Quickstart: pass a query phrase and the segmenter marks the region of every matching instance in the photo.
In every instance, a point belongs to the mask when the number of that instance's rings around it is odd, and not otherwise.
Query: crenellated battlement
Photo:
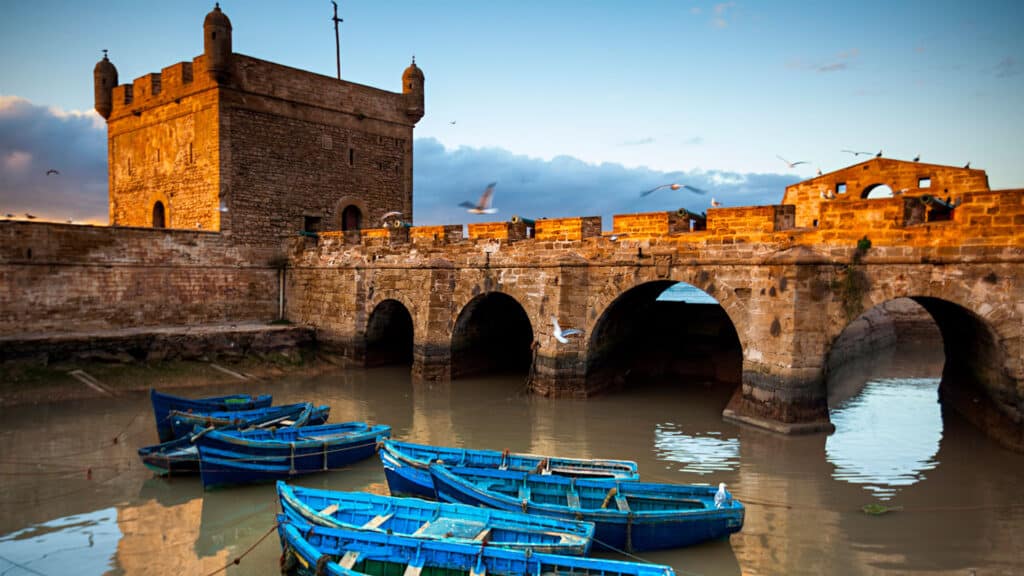
[[[149,73],[137,78],[130,84],[122,84],[114,87],[112,91],[113,109],[109,120],[112,121],[129,114],[140,115],[145,111],[174,102],[179,103],[183,99],[203,90],[215,88],[217,84],[203,75],[199,75],[198,80],[193,73],[193,69],[203,69],[205,56],[197,56],[192,62],[183,61],[164,68],[158,73]]]

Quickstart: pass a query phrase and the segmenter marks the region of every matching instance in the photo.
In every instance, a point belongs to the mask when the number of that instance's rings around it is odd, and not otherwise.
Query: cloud
[[[1007,56],[1000,61],[994,68],[995,76],[999,78],[1004,78],[1014,76],[1022,72],[1022,66],[1013,56]]]
[[[717,28],[724,28],[728,26],[728,22],[726,18],[728,11],[735,7],[735,2],[722,2],[714,5],[713,10],[715,16],[712,20],[712,24]]]
[[[736,206],[780,203],[785,187],[799,180],[792,175],[744,173],[710,170],[665,172],[642,167],[631,168],[615,163],[591,164],[569,156],[561,156],[546,160],[517,154],[498,148],[446,148],[434,138],[416,139],[414,146],[414,199],[415,225],[459,224],[480,221],[508,220],[514,214],[532,218],[544,217],[601,216],[606,230],[611,228],[613,214],[670,210],[682,207],[697,211],[707,210],[711,195],[728,206]],[[497,180],[493,203],[499,213],[489,216],[473,216],[457,206],[459,202],[477,199],[486,185]],[[666,183],[686,184],[709,191],[706,197],[687,192],[666,190],[641,198],[639,192]]]
[[[652,137],[645,137],[640,139],[624,141],[619,146],[637,146],[649,144],[654,143],[656,140]]]
[[[789,60],[786,65],[788,68],[813,71],[820,73],[825,73],[843,71],[851,68],[854,62],[859,56],[859,49],[853,47],[853,49],[842,51],[827,60],[823,61],[808,62],[800,59]]]
[[[36,105],[25,99],[13,96],[0,96],[0,213],[31,213],[43,219],[63,221],[69,218],[82,222],[106,223],[108,219],[106,136],[104,123],[95,112],[68,111]],[[60,171],[57,175],[47,175],[46,171],[51,168]]]

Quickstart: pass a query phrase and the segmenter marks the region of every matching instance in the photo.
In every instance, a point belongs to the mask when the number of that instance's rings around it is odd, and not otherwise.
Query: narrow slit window
[[[348,153],[348,162],[350,166],[354,166],[354,148],[349,148]]]

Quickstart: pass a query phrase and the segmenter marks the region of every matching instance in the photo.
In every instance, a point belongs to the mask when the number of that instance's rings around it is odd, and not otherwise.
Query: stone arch
[[[369,367],[387,365],[404,365],[411,366],[413,360],[414,330],[413,315],[407,306],[397,299],[385,298],[372,307],[365,330],[365,365]]]
[[[659,296],[672,286],[682,283],[710,295],[708,291],[684,280],[658,279],[635,283],[595,309],[596,317],[590,325],[587,347],[586,368],[587,389],[591,391],[628,385],[632,380],[678,382],[719,382],[728,384],[730,391],[742,382],[743,349],[735,322],[720,301],[705,304],[659,301]]]
[[[502,291],[487,291],[474,296],[460,308],[451,331],[451,378],[455,378],[488,373],[519,373],[526,375],[530,367],[533,353],[534,330],[528,313],[516,298]]]
[[[874,183],[865,187],[861,193],[860,197],[863,199],[888,198],[892,197],[894,193],[893,189],[888,184],[882,183]]]
[[[368,219],[369,213],[365,202],[361,199],[349,196],[344,196],[336,203],[334,222],[336,230],[342,230],[363,228]],[[354,228],[350,228],[351,222],[346,222],[346,210],[348,210],[350,215],[355,211],[358,215],[358,225]]]
[[[991,301],[977,292],[990,289],[982,287],[986,280],[970,284],[961,277],[944,279],[941,283],[933,281],[931,269],[901,276],[904,282],[891,282],[891,276],[873,279],[869,265],[867,275],[870,287],[864,297],[860,315],[897,298],[909,298],[923,307],[935,322],[942,339],[942,348],[945,358],[939,390],[940,400],[960,413],[986,433],[1005,445],[1018,450],[1024,449],[1024,428],[1018,423],[1024,404],[1024,399],[1016,386],[1015,372],[1020,370],[1021,359],[1015,356],[1011,349],[1017,343],[1020,320],[1013,317],[1013,312],[987,303]],[[847,324],[835,321],[830,327],[822,366],[826,365],[831,350]],[[842,315],[836,310],[834,317]]]
[[[159,192],[150,195],[149,208],[150,212],[148,220],[153,228],[172,228],[172,222],[170,206],[168,197],[164,194]]]

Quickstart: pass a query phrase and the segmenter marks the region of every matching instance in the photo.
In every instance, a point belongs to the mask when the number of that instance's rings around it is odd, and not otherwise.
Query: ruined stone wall
[[[108,166],[110,223],[119,226],[152,227],[154,203],[161,202],[164,206],[165,226],[169,228],[219,230],[221,213],[218,209],[220,154],[218,116],[218,99],[216,87],[204,74],[193,76],[193,62],[182,62],[163,70],[161,74],[149,74],[135,80],[133,84],[118,86],[113,90],[114,104],[108,123]],[[200,56],[194,64],[202,68],[204,59]]]
[[[796,206],[796,227],[813,228],[819,220],[819,214],[824,205],[862,200],[876,186],[885,184],[890,187],[894,195],[911,195],[932,194],[944,199],[950,195],[956,196],[964,192],[989,191],[987,176],[984,170],[962,168],[924,163],[900,161],[883,158],[875,158],[847,168],[819,176],[787,187],[781,203]],[[834,196],[831,200],[822,198],[822,194]]]
[[[21,336],[41,332],[68,332],[150,326],[274,320],[278,310],[278,270],[268,265],[268,255],[236,246],[222,235],[207,232],[120,228],[20,222],[0,222],[0,321],[0,336]]]

